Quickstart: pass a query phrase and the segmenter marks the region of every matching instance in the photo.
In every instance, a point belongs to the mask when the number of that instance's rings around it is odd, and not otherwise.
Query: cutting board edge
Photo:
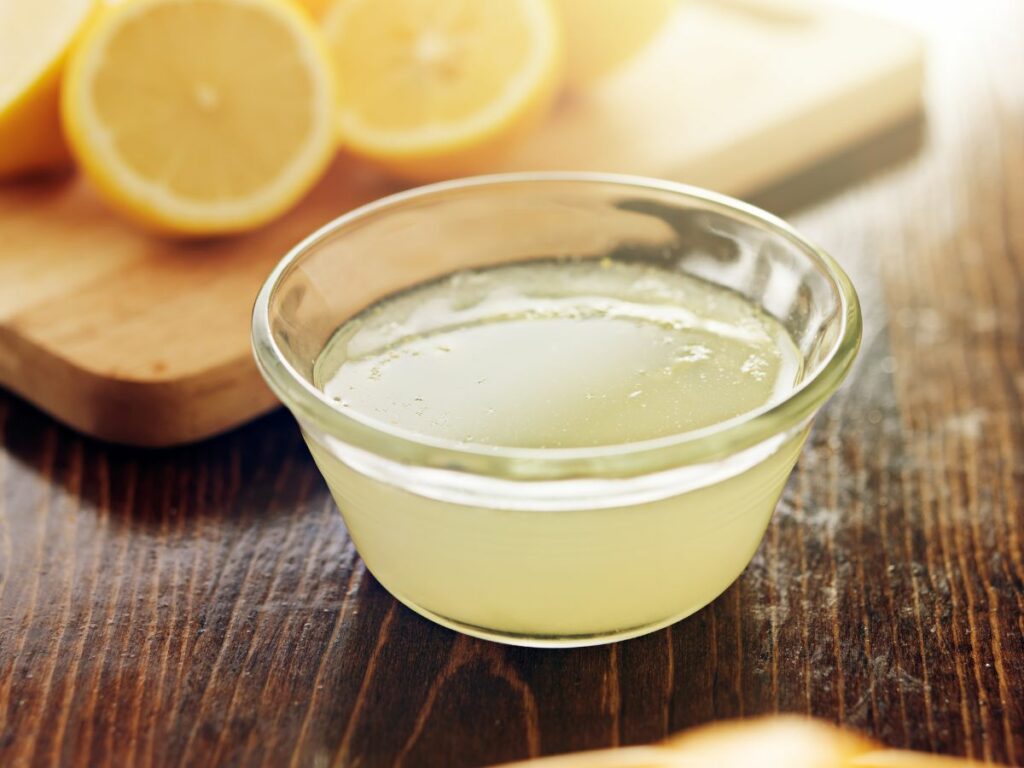
[[[74,430],[105,442],[148,448],[167,448],[196,442],[227,432],[275,409],[280,404],[263,382],[250,354],[199,372],[161,380],[124,379],[108,376],[79,365],[0,325],[0,386],[22,397],[33,405]],[[18,374],[18,370],[31,371],[30,375]]]

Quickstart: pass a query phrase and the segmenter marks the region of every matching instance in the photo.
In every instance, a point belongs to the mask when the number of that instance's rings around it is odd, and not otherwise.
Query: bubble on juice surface
[[[704,361],[710,358],[712,354],[712,350],[707,345],[699,344],[689,344],[680,348],[674,355],[675,362],[680,363],[688,363]]]

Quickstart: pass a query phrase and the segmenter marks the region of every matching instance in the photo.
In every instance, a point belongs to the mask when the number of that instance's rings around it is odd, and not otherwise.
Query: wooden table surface
[[[708,720],[776,711],[810,713],[847,724],[892,744],[1024,764],[1024,328],[1024,6],[1019,1],[918,2],[899,6],[932,40],[927,116],[757,199],[787,216],[847,265],[862,296],[867,326],[862,356],[850,380],[821,415],[757,556],[739,581],[710,607],[668,629],[618,645],[570,651],[519,650],[470,639],[431,624],[396,603],[365,570],[289,416],[279,413],[213,442],[166,452],[131,451],[84,440],[9,395],[0,394],[0,757],[1,765],[476,766],[530,755],[646,741]]]

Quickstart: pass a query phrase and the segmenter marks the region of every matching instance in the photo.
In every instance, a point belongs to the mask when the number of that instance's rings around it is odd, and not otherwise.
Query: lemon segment
[[[292,206],[323,173],[335,147],[333,124],[333,83],[327,52],[306,12],[284,0],[136,0],[111,7],[89,30],[72,53],[65,79],[62,102],[63,120],[73,149],[86,173],[112,205],[147,225],[173,234],[208,235],[244,230],[263,224]]]
[[[7,0],[0,4],[0,92],[0,177],[66,166],[70,158],[61,130],[59,112],[59,95],[60,77],[69,48],[95,7],[95,0]]]
[[[356,153],[367,156],[407,177],[426,179],[478,172],[544,116],[560,84],[562,49],[559,23],[548,0],[336,0],[324,18],[324,29],[332,52],[338,87],[337,125],[343,144]]]

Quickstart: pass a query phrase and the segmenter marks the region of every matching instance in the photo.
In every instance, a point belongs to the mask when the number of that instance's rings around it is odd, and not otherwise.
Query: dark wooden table
[[[1024,319],[1024,4],[980,1],[907,3],[907,11],[932,41],[928,115],[760,197],[757,202],[785,214],[847,265],[862,295],[867,325],[862,357],[848,384],[822,413],[758,554],[741,579],[714,604],[670,629],[609,647],[564,651],[514,649],[473,640],[432,625],[396,603],[364,569],[289,417],[280,413],[217,440],[180,450],[148,453],[101,445],[75,435],[14,398],[0,396],[0,765],[142,765],[474,766],[531,755],[646,741],[714,719],[778,711],[810,713],[856,727],[890,744],[1024,764]]]

